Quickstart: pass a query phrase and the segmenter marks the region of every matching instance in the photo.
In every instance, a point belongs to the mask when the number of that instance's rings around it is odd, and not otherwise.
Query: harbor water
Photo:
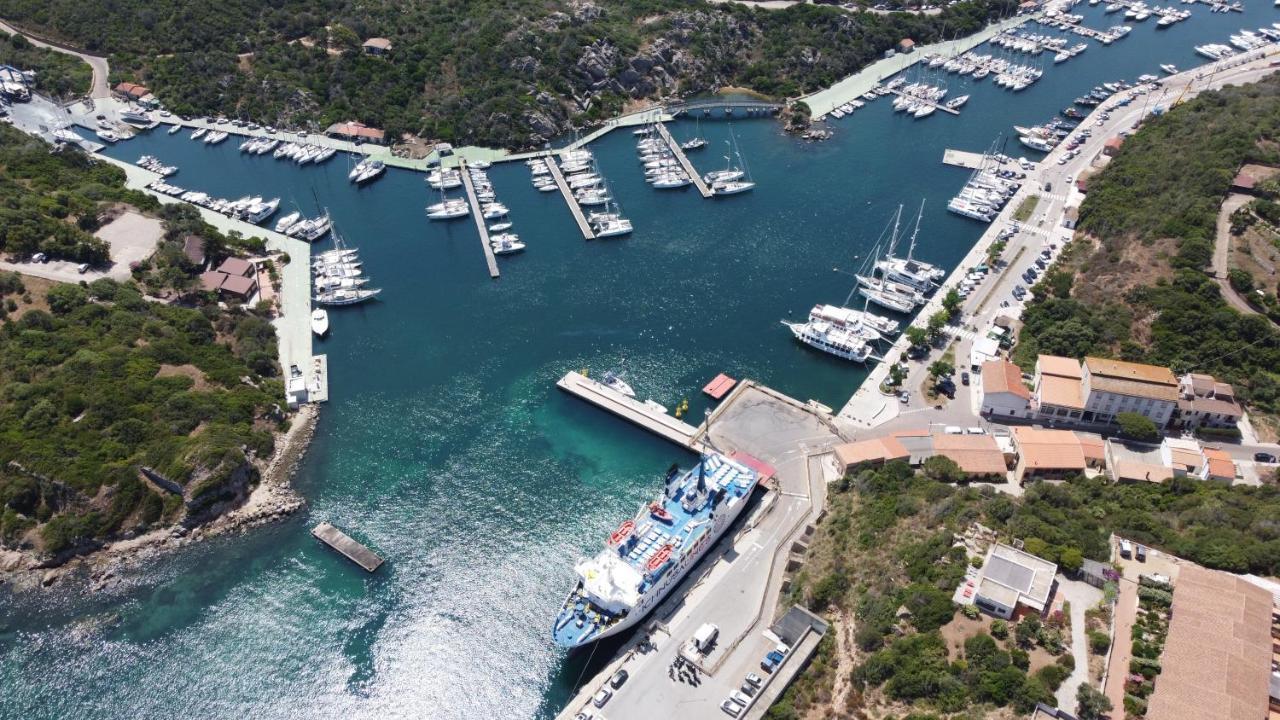
[[[708,405],[698,390],[718,372],[754,378],[794,397],[841,407],[867,371],[799,345],[779,320],[802,319],[815,302],[843,302],[852,279],[831,269],[856,269],[900,203],[908,216],[926,199],[917,257],[951,268],[986,227],[944,210],[968,172],[940,165],[944,147],[981,151],[1014,125],[1040,124],[1099,83],[1201,64],[1191,47],[1280,19],[1271,6],[1252,0],[1244,13],[1214,14],[1195,4],[1192,19],[1161,30],[1152,18],[1109,47],[1090,41],[1088,52],[1057,66],[1044,54],[1044,79],[1019,93],[948,75],[952,95],[972,95],[960,117],[902,118],[883,97],[833,125],[835,137],[813,145],[783,135],[774,120],[710,117],[699,124],[710,146],[689,156],[702,172],[720,167],[732,131],[758,187],[751,193],[707,201],[692,189],[659,192],[645,185],[629,130],[614,131],[592,146],[604,176],[636,230],[630,238],[584,242],[558,193],[538,193],[523,163],[494,166],[489,173],[527,252],[499,259],[501,279],[489,279],[473,222],[430,223],[422,208],[438,199],[419,174],[395,169],[365,188],[351,186],[342,154],[319,168],[237,152],[236,138],[212,147],[160,129],[104,151],[126,161],[148,153],[182,169],[169,182],[224,197],[280,196],[283,212],[328,208],[347,244],[359,248],[366,272],[383,292],[375,303],[330,310],[331,334],[315,348],[329,357],[331,397],[295,482],[310,505],[301,515],[269,528],[192,547],[125,573],[120,589],[94,594],[69,581],[37,595],[0,597],[0,718],[142,717],[385,718],[551,717],[602,657],[567,657],[550,642],[551,621],[570,584],[574,559],[595,550],[617,523],[655,491],[668,464],[693,458],[556,390],[553,382],[569,370],[620,370],[640,396],[673,408],[687,398],[694,423]],[[307,530],[320,521],[332,522],[388,560],[370,577],[314,540]],[[1086,25],[1104,29],[1124,19],[1082,4]],[[693,136],[696,123],[684,118],[670,128],[678,140]],[[1014,135],[1005,152],[1024,154]]]

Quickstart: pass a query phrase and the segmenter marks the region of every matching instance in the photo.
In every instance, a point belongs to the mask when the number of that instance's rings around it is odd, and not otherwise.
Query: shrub
[[[1110,647],[1111,640],[1108,634],[1100,631],[1092,630],[1087,632],[1088,643],[1091,652],[1098,655],[1102,655],[1106,653]]]
[[[990,634],[997,639],[1003,640],[1007,638],[1009,634],[1007,621],[1001,619],[997,619],[992,622],[990,630]]]

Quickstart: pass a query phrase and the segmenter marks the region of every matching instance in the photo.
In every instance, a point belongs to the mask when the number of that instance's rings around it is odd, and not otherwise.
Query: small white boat
[[[316,308],[311,315],[311,328],[314,334],[319,337],[323,337],[327,334],[329,327],[329,321],[327,311],[322,308]]]
[[[632,387],[616,373],[609,371],[605,373],[600,382],[607,387],[628,397],[635,398],[636,394]]]
[[[301,212],[295,211],[279,219],[275,226],[275,232],[284,233],[288,231],[294,224],[298,223],[302,216]]]
[[[168,130],[168,134],[171,135],[178,133],[182,129],[182,125],[175,124]]]
[[[1172,64],[1161,64],[1160,67],[1165,73],[1171,74],[1175,74],[1179,71],[1176,66]]]
[[[199,140],[208,132],[207,128],[198,128],[192,132],[190,136],[190,140]]]
[[[489,232],[494,233],[502,232],[510,229],[514,224],[508,221],[504,221],[490,225],[488,227]]]
[[[737,194],[748,191],[754,188],[756,184],[754,182],[743,180],[733,180],[716,183],[712,187],[712,191],[715,196],[730,195]]]
[[[100,139],[109,144],[117,142],[120,138],[113,130],[101,129],[96,132],[96,136]]]

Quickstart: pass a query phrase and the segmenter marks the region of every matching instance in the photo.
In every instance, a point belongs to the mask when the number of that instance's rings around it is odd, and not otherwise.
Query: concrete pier
[[[312,535],[337,551],[370,573],[375,571],[384,563],[383,559],[365,546],[356,541],[334,526],[327,522],[322,522],[311,530]]]
[[[327,402],[329,398],[328,375],[327,354],[313,356],[308,383],[308,401],[314,403]]]
[[[492,247],[486,221],[476,194],[473,183],[464,160],[459,166],[463,184],[482,245],[489,273],[492,278],[498,278],[500,274]]]
[[[656,127],[666,143],[703,198],[712,198],[714,193],[707,185],[689,160],[680,146],[674,139],[664,124],[657,122]]]
[[[562,194],[585,240],[591,240],[595,238],[595,234],[587,220],[582,208],[578,203],[564,176],[559,167],[557,158],[547,157],[546,162],[551,174]]]
[[[948,165],[968,169],[977,169],[983,164],[983,154],[952,149],[945,149],[942,163]]]
[[[636,399],[625,395],[599,382],[572,370],[557,382],[557,387],[638,426],[687,449],[700,453],[705,451],[702,441],[696,440],[701,430],[678,419],[655,407],[651,407]]]

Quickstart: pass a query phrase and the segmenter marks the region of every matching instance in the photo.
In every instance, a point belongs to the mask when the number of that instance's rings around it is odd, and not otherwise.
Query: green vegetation
[[[92,71],[88,65],[75,57],[33,45],[21,35],[0,35],[0,63],[37,73],[35,85],[39,91],[57,98],[68,98],[88,94],[92,78]]]
[[[1126,142],[1108,166],[1091,180],[1078,227],[1097,243],[1075,268],[1074,280],[1049,273],[1035,290],[1036,300],[1028,306],[1014,361],[1028,369],[1039,352],[1077,357],[1092,354],[1169,366],[1176,372],[1207,372],[1235,385],[1241,398],[1259,411],[1280,413],[1280,332],[1263,316],[1239,314],[1224,302],[1218,285],[1205,269],[1211,258],[1217,213],[1237,169],[1244,162],[1280,163],[1280,78],[1270,76],[1255,84],[1206,93],[1148,122]]]
[[[1144,442],[1157,442],[1160,437],[1160,430],[1153,421],[1139,413],[1124,412],[1116,414],[1116,420],[1122,436],[1131,439]]]
[[[0,125],[0,251],[20,257],[28,257],[40,251],[51,257],[96,264],[108,258],[106,244],[90,234],[100,226],[100,214],[107,203],[122,202],[144,209],[155,209],[159,204],[150,196],[123,188],[124,172],[108,163],[96,163],[79,149],[66,149],[51,153],[46,143],[6,125]]]
[[[268,4],[240,0],[196,6],[174,0],[119,0],[108,12],[79,0],[0,0],[0,16],[21,26],[109,56],[114,80],[144,81],[174,112],[241,116],[268,123],[318,128],[336,121],[357,120],[386,129],[393,139],[407,132],[433,139],[507,147],[538,145],[576,125],[601,121],[631,101],[708,91],[723,85],[744,87],[775,98],[788,98],[823,87],[875,60],[905,36],[925,43],[977,31],[992,17],[1010,14],[1012,0],[970,0],[945,8],[939,15],[852,13],[830,6],[800,5],[778,11],[695,0],[619,0],[593,3],[564,0],[328,0],[320,3],[289,0]],[[359,46],[372,36],[390,38],[394,47],[386,57],[367,56]]]
[[[1029,195],[1020,203],[1013,216],[1015,221],[1020,222],[1025,222],[1030,219],[1038,204],[1039,199],[1039,195]]]
[[[1280,531],[1269,521],[1280,512],[1280,488],[1230,487],[1179,479],[1168,484],[1112,485],[1102,479],[1072,478],[1061,484],[1034,484],[1019,499],[989,489],[938,482],[898,462],[878,469],[857,468],[830,489],[827,512],[813,540],[806,566],[794,576],[788,599],[820,612],[834,610],[854,615],[856,645],[869,656],[854,672],[859,691],[851,694],[851,707],[834,709],[854,714],[876,694],[910,703],[914,710],[951,713],[982,705],[1007,705],[1020,712],[1056,688],[1070,672],[1069,663],[1027,674],[1026,654],[1036,645],[1055,655],[1064,651],[1063,616],[1017,623],[991,622],[988,633],[967,638],[964,658],[948,657],[939,630],[952,621],[957,610],[950,597],[969,563],[963,549],[953,547],[953,537],[977,520],[1005,537],[1023,539],[1028,551],[1066,566],[1090,558],[1106,562],[1111,532],[1218,569],[1271,575],[1280,569]],[[800,716],[829,699],[831,673],[802,675],[784,697],[788,708]],[[1143,590],[1156,603],[1160,587]]]

